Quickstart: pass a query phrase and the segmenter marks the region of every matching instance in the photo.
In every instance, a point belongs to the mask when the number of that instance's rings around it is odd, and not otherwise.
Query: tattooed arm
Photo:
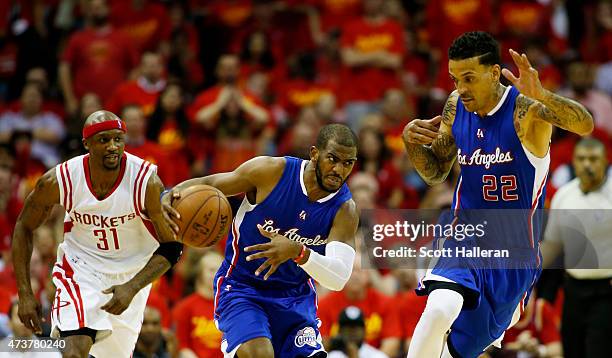
[[[591,133],[594,126],[594,122],[591,115],[584,106],[577,102],[568,98],[556,94],[549,91],[545,90],[543,96],[537,99],[528,113],[535,118],[546,122],[558,127],[575,133],[581,135],[587,135]]]
[[[456,112],[456,107],[458,99],[458,95],[455,90],[447,100],[442,115],[429,120],[424,120],[416,119],[412,121],[404,128],[403,137],[404,143],[409,157],[419,174],[427,184],[432,185],[443,182],[446,178],[451,170],[457,154],[457,150],[454,139],[452,135],[452,126]]]

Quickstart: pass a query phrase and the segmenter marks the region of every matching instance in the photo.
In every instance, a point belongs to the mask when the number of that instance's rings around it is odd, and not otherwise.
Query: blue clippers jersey
[[[543,158],[536,157],[524,148],[517,135],[514,125],[514,117],[515,101],[519,94],[517,89],[510,86],[506,90],[500,102],[488,115],[482,118],[476,114],[466,110],[462,102],[458,100],[452,131],[458,150],[457,158],[461,168],[461,175],[458,181],[453,202],[453,209],[523,209],[542,208],[545,196],[545,186],[550,160],[550,152]]]
[[[308,199],[303,179],[304,169],[308,161],[287,156],[284,172],[273,190],[261,203],[254,205],[245,197],[234,219],[226,247],[225,259],[217,274],[216,284],[225,277],[260,288],[287,289],[307,283],[309,275],[291,260],[280,265],[276,272],[271,275],[266,282],[262,279],[267,270],[257,276],[253,273],[266,259],[260,259],[247,262],[245,257],[255,252],[244,252],[245,247],[268,242],[258,231],[257,223],[269,231],[275,231],[294,241],[302,243],[319,254],[324,254],[328,236],[336,214],[341,205],[352,197],[346,183],[336,192],[313,203]]]
[[[536,248],[542,232],[542,212],[536,210],[543,208],[545,197],[545,188],[550,160],[550,152],[543,158],[538,158],[524,148],[517,135],[514,125],[514,117],[515,103],[519,93],[517,89],[510,86],[506,90],[498,105],[484,117],[467,111],[462,102],[458,100],[452,131],[458,150],[457,158],[461,168],[461,174],[456,186],[453,204],[453,209],[517,209],[504,215],[492,210],[482,211],[476,216],[481,219],[487,217],[495,220],[496,225],[489,225],[488,230],[490,246],[514,246],[526,248]],[[540,258],[536,255],[537,263]]]

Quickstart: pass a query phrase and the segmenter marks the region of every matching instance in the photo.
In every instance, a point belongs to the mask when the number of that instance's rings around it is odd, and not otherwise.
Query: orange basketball
[[[212,246],[228,234],[232,219],[232,212],[231,207],[227,199],[222,192],[212,186],[204,185],[194,185],[181,192],[181,197],[171,204],[180,214],[181,218],[177,222],[180,228],[179,235],[179,241],[187,245],[200,248]]]

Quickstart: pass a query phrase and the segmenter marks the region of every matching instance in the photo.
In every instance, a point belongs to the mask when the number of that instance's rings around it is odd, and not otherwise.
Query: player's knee
[[[271,343],[269,339],[265,338],[257,338],[248,342],[247,342],[241,346],[237,353],[237,358],[270,358],[274,357],[274,351]]]
[[[63,358],[89,358],[89,351],[94,341],[88,336],[80,335],[75,335],[73,336],[69,336],[64,338],[66,345],[62,355]]]
[[[65,358],[87,358],[89,354],[88,351],[84,351],[78,347],[73,346],[69,347],[67,346],[63,352],[62,357]]]
[[[423,313],[424,318],[434,322],[438,322],[446,326],[450,326],[458,316],[461,310],[463,303],[463,297],[457,292],[450,290],[435,290],[429,296],[426,307]]]

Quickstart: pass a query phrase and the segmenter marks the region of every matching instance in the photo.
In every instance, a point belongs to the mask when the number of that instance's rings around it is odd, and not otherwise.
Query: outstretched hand
[[[512,49],[510,49],[509,52],[519,71],[519,75],[518,79],[509,69],[502,69],[502,73],[513,85],[522,94],[533,99],[538,100],[544,97],[545,91],[540,82],[537,70],[532,67],[526,55],[524,54],[520,54]]]
[[[260,252],[247,256],[245,260],[250,261],[262,258],[268,258],[259,267],[255,272],[256,277],[260,274],[268,267],[270,267],[263,279],[267,280],[278,268],[284,262],[295,258],[301,253],[302,245],[279,234],[265,231],[261,225],[257,225],[257,227],[262,236],[271,239],[269,243],[260,244],[249,246],[244,249],[245,252],[260,251]]]

